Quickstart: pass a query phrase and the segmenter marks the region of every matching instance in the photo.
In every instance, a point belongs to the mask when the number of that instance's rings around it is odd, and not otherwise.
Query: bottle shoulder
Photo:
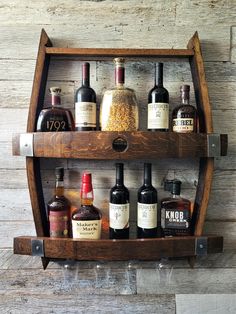
[[[79,207],[73,212],[72,217],[73,220],[100,220],[102,217],[101,211],[96,207],[93,205],[82,205]]]
[[[183,114],[185,113],[189,113],[196,114],[196,112],[197,112],[195,107],[193,105],[187,104],[189,105],[181,104],[179,105],[173,109],[173,115]]]
[[[54,196],[48,203],[48,209],[51,210],[59,211],[62,210],[68,210],[70,208],[71,204],[71,202],[64,196]]]

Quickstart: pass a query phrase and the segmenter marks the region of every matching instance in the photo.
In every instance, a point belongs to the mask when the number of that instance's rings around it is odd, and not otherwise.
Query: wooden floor
[[[0,313],[125,313],[230,314],[236,313],[235,297],[236,291],[236,133],[236,10],[235,0],[211,0],[191,1],[187,0],[103,1],[47,0],[33,1],[1,0],[0,11],[0,185],[1,192],[0,203]],[[11,148],[12,133],[25,132],[39,37],[41,27],[45,29],[56,47],[145,48],[186,48],[187,41],[197,29],[201,41],[206,75],[213,112],[214,133],[229,133],[229,156],[216,160],[213,182],[205,229],[209,233],[223,235],[225,239],[225,252],[198,259],[195,269],[190,269],[186,261],[180,260],[149,263],[80,263],[69,269],[52,262],[46,271],[42,270],[40,258],[12,255],[13,236],[35,234],[27,183],[24,157],[12,157]],[[78,190],[82,171],[89,168],[93,173],[96,205],[103,209],[104,217],[107,217],[108,193],[114,182],[114,162],[56,159],[42,160],[45,202],[51,197],[54,184],[53,169],[57,166],[64,166],[67,194],[76,206],[78,199]],[[187,159],[156,160],[153,165],[153,182],[158,191],[159,200],[165,196],[162,184],[163,178],[178,178],[183,181],[183,196],[193,200],[195,195],[199,161]],[[72,57],[67,61],[60,57],[53,57],[47,87],[59,85],[63,92],[62,102],[65,107],[74,109],[74,93],[81,83],[81,60]],[[147,108],[147,92],[153,86],[154,60],[127,61],[126,76],[127,86],[135,89],[141,112],[141,131],[146,128]],[[164,85],[169,90],[171,109],[179,103],[179,86],[183,83],[191,84],[191,102],[195,104],[189,65],[185,60],[164,59]],[[91,85],[96,91],[99,104],[104,90],[113,86],[114,71],[112,60],[103,62],[91,61]],[[141,185],[143,162],[125,162],[125,182],[131,193],[131,223],[135,227],[137,188]],[[50,101],[47,93],[45,103]]]

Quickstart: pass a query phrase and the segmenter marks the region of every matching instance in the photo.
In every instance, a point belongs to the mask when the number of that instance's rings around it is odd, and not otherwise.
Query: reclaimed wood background
[[[0,313],[142,313],[146,311],[153,313],[236,313],[236,305],[236,170],[236,4],[235,0],[203,0],[199,1],[181,0],[149,0],[141,1],[131,0],[117,1],[113,0],[75,1],[52,0],[48,1],[0,0],[0,186],[1,190],[0,205]],[[144,263],[132,261],[128,263],[98,263],[94,262],[62,265],[51,262],[47,271],[42,270],[40,258],[12,255],[12,244],[14,236],[35,234],[27,185],[24,157],[11,157],[11,136],[13,132],[25,132],[36,57],[41,27],[45,29],[55,46],[73,47],[162,48],[185,48],[190,37],[198,30],[201,42],[210,98],[213,110],[214,132],[229,134],[229,155],[216,160],[212,191],[205,226],[206,232],[225,236],[225,253],[198,258],[195,269],[190,269],[186,260],[150,262]],[[114,163],[99,161],[54,160],[42,160],[45,201],[49,199],[53,191],[54,180],[53,170],[56,165],[65,166],[67,195],[71,198],[74,204],[78,204],[78,193],[81,174],[85,168],[93,172],[96,204],[107,212],[109,188],[114,184]],[[198,166],[196,160],[171,160],[157,160],[153,166],[154,185],[158,188],[159,198],[164,197],[162,182],[165,177],[182,179],[183,183],[183,195],[193,200],[195,195]],[[60,85],[63,91],[63,105],[73,109],[75,90],[81,85],[81,62],[73,57],[67,62],[62,59],[52,59],[47,86]],[[127,65],[127,84],[136,90],[142,115],[141,130],[146,128],[146,115],[147,93],[153,84],[153,62],[131,60]],[[172,61],[166,59],[164,67],[164,82],[170,93],[171,109],[179,103],[179,87],[183,82],[192,84],[189,66],[184,60]],[[91,84],[97,93],[99,102],[104,90],[112,86],[114,74],[112,62],[93,62],[91,64]],[[137,189],[142,182],[142,162],[125,162],[125,182],[131,193],[133,230],[135,223],[135,206]],[[50,100],[46,94],[45,105]],[[194,97],[191,91],[191,99],[194,104]]]

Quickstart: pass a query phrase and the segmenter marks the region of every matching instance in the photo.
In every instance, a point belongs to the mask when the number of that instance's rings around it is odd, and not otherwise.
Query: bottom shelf
[[[219,253],[223,251],[223,237],[217,236],[202,236],[198,237],[194,236],[161,238],[143,239],[115,240],[80,240],[68,238],[66,239],[60,238],[38,237],[23,236],[14,238],[14,254],[38,256],[50,259],[94,260],[107,260],[114,261],[137,260],[157,260],[164,257],[189,257],[201,255],[206,255],[210,253]]]

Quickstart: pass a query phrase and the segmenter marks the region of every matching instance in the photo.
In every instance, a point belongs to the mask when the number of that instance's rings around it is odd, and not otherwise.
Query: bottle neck
[[[82,182],[81,190],[80,194],[81,200],[81,205],[92,205],[93,203],[94,196],[93,194],[92,179],[91,174],[86,173],[83,175]]]
[[[151,186],[152,184],[152,180],[151,165],[150,163],[145,163],[144,166],[144,185],[147,186]]]
[[[188,85],[183,85],[180,90],[181,92],[181,103],[184,105],[189,105],[190,95],[190,86]]]
[[[90,87],[90,64],[86,62],[86,63],[83,64],[82,69],[82,85],[88,87]]]
[[[119,186],[123,186],[124,184],[124,177],[123,164],[117,164],[116,167],[116,185]]]
[[[116,58],[118,59],[115,62],[115,82],[116,86],[121,87],[124,85],[125,81],[125,68],[123,59]]]
[[[64,194],[64,181],[62,180],[56,180],[55,192],[55,196],[58,197],[63,196]]]
[[[171,196],[172,194],[172,198],[176,199],[180,198],[180,194],[173,194],[172,192]]]
[[[59,95],[52,93],[51,96],[51,102],[52,106],[60,106],[61,104],[61,99],[60,95]]]
[[[157,79],[157,83],[159,87],[163,87],[163,63],[158,63]]]

